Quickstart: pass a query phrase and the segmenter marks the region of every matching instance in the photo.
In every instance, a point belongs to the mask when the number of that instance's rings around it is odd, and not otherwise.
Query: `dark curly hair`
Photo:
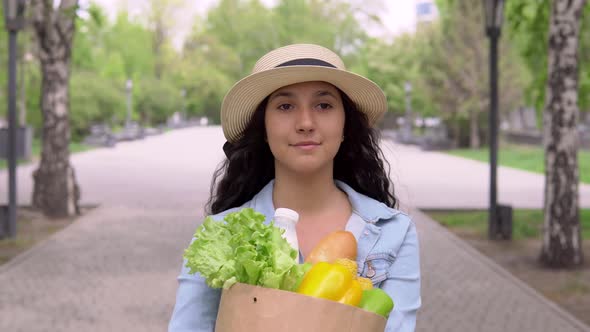
[[[251,199],[275,176],[274,163],[274,158],[265,139],[265,113],[268,97],[259,104],[241,138],[233,144],[226,143],[224,148],[227,158],[222,162],[213,175],[210,196],[205,209],[206,214],[216,214],[231,208],[238,207]],[[393,184],[389,178],[389,164],[385,158],[379,146],[379,134],[377,130],[369,126],[367,116],[358,110],[354,103],[346,94],[339,90],[343,103],[345,114],[344,139],[335,157],[333,174],[334,178],[342,181],[360,193],[384,203],[390,207],[395,208],[398,202],[394,194]]]

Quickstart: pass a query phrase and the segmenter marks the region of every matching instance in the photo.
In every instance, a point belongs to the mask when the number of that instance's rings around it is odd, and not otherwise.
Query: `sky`
[[[416,0],[382,0],[385,7],[380,16],[385,26],[382,30],[372,26],[366,27],[368,32],[372,36],[386,38],[390,38],[405,32],[409,32],[414,30],[416,20],[415,9],[415,4]],[[218,2],[218,0],[197,0],[195,1],[187,1],[188,7],[177,19],[178,25],[178,29],[174,43],[177,47],[181,44],[183,39],[190,31],[192,18],[198,14],[203,15],[207,10]],[[92,0],[100,5],[107,10],[109,17],[113,18],[116,14],[122,4],[128,3],[129,8],[136,8],[144,6],[147,0]],[[276,0],[262,0],[262,2],[270,6],[274,4]],[[81,2],[87,2],[91,0],[84,0]]]

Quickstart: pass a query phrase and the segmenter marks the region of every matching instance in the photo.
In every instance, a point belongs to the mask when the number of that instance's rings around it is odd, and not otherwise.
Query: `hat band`
[[[302,58],[304,59],[299,59],[291,60],[281,64],[277,65],[275,68],[279,67],[294,66],[305,65],[316,66],[320,66],[336,68],[336,66],[322,60],[311,58]]]

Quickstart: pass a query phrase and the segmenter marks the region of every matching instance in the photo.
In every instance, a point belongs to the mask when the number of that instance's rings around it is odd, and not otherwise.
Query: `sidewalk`
[[[491,260],[420,211],[414,210],[411,215],[417,226],[420,240],[422,276],[422,294],[423,306],[418,316],[417,331],[464,331],[493,332],[502,331],[506,332],[529,331],[541,332],[590,331],[590,328],[522,282]]]
[[[489,176],[490,168],[488,164],[481,162],[434,151],[425,152],[415,146],[401,145],[386,141],[383,147],[384,152],[391,165],[391,177],[395,185],[396,192],[402,203],[402,207],[427,209],[446,208],[464,208],[487,209],[489,205]],[[510,204],[515,208],[543,208],[544,175],[511,168],[499,166],[497,177],[498,202]],[[579,189],[580,207],[590,208],[590,184],[580,184]]]
[[[201,208],[207,197],[211,173],[222,156],[223,138],[219,127],[187,129],[107,149],[86,152],[73,158],[86,203],[102,202],[101,206],[81,218],[74,224],[0,268],[0,331],[91,331],[165,331],[175,299],[176,277],[180,268],[182,251],[188,244],[195,229],[202,219]],[[590,331],[586,327],[545,299],[415,208],[437,203],[478,205],[486,203],[486,188],[468,183],[471,178],[484,182],[485,168],[478,163],[437,153],[424,153],[411,148],[386,144],[400,194],[418,228],[421,250],[423,306],[418,315],[418,331]],[[533,195],[540,175],[500,170],[501,181],[520,184],[521,194],[537,205]],[[25,200],[33,185],[29,179],[33,166],[20,168],[19,174],[21,193]],[[0,202],[7,196],[0,187]],[[580,190],[588,201],[585,187]],[[4,181],[5,173],[0,172],[0,181]],[[516,205],[527,203],[524,199]]]
[[[177,283],[175,279],[180,270],[182,250],[188,244],[200,218],[198,214],[183,210],[148,210],[118,206],[96,209],[53,237],[0,268],[0,331],[22,332],[53,331],[66,332],[165,331],[173,306]]]

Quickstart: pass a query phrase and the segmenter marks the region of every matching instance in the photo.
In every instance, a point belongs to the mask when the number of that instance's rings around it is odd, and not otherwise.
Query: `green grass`
[[[431,217],[446,227],[474,232],[483,236],[487,236],[488,218],[487,210],[451,211],[441,211],[434,210],[425,212]],[[543,223],[543,211],[535,209],[515,209],[513,212],[513,238],[517,240],[522,239],[540,237]],[[580,209],[580,221],[582,225],[582,235],[583,239],[590,239],[590,209]]]
[[[82,143],[74,142],[70,142],[70,153],[74,154],[74,153],[86,151],[92,149],[93,147]],[[34,139],[31,148],[32,159],[36,159],[40,157],[41,153],[41,141],[38,139]],[[7,159],[0,159],[0,169],[7,169]],[[31,161],[27,160],[19,160],[17,165],[22,165],[27,164]]]
[[[498,153],[498,165],[511,167],[524,170],[544,174],[544,151],[542,147],[534,147],[508,144],[500,146]],[[482,149],[458,149],[447,152],[453,155],[485,162],[489,162],[489,151],[486,147]],[[584,183],[590,183],[590,151],[585,151],[579,150],[578,155],[580,181]]]

